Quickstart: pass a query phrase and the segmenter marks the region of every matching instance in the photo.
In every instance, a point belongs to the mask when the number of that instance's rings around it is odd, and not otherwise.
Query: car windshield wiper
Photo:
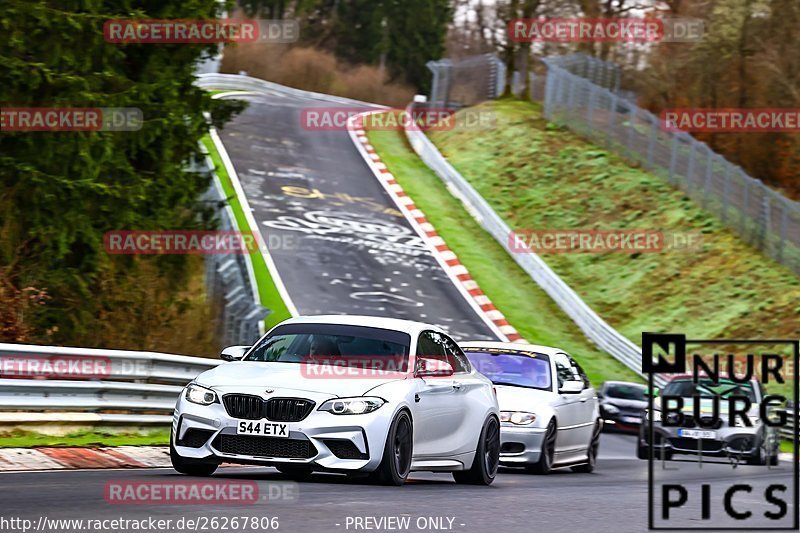
[[[507,386],[511,386],[525,388],[539,388],[529,385],[524,385],[508,382],[497,381],[493,381],[493,384],[498,385]]]

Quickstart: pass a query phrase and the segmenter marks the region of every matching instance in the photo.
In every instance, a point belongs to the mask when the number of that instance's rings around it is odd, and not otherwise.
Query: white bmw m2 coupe
[[[459,346],[438,327],[413,321],[359,316],[315,316],[290,319],[273,328],[252,347],[228,347],[221,355],[227,362],[199,375],[180,395],[174,413],[170,449],[173,467],[185,475],[210,476],[222,462],[273,466],[293,478],[304,478],[314,471],[330,471],[354,475],[366,475],[383,484],[402,485],[411,471],[451,472],[458,483],[492,484],[499,464],[500,428],[498,404],[491,381],[475,371]]]

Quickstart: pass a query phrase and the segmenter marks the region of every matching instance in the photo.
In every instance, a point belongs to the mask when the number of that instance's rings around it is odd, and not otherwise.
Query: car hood
[[[495,385],[500,411],[532,411],[541,406],[546,405],[550,405],[556,397],[552,392],[535,389],[502,385]]]
[[[319,393],[333,397],[361,396],[377,386],[393,381],[404,379],[404,375],[397,372],[365,371],[349,368],[334,375],[333,370],[329,367],[327,372],[318,366],[298,363],[279,363],[239,361],[224,363],[199,375],[195,380],[198,384],[225,392],[262,393],[267,388],[285,391],[295,391]]]

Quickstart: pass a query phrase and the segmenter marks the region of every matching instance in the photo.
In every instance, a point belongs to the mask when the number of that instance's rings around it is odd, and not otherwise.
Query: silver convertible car
[[[524,467],[531,473],[547,474],[554,468],[571,467],[573,471],[589,473],[595,468],[602,425],[596,393],[581,367],[569,354],[556,348],[525,344],[476,341],[460,343],[473,367],[490,379],[496,387],[501,417],[501,438],[500,465]]]

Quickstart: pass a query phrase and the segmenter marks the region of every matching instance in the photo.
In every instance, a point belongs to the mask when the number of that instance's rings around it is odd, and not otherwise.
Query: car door
[[[573,381],[578,379],[569,356],[564,353],[555,353],[552,358],[554,363],[557,380],[557,392],[558,396],[554,406],[558,423],[555,461],[560,462],[570,460],[571,456],[576,454],[582,443],[581,429],[583,420],[582,415],[584,404],[582,394],[571,393],[567,394],[558,392],[566,381]]]
[[[458,426],[452,436],[453,444],[460,444],[454,453],[466,453],[474,451],[482,430],[487,410],[496,400],[492,388],[472,371],[472,365],[467,357],[454,340],[442,334],[446,357],[454,368],[453,383],[458,409]]]
[[[459,447],[454,437],[460,425],[464,407],[459,403],[462,396],[453,376],[437,376],[433,377],[414,378],[416,387],[414,417],[414,458],[451,455]],[[430,330],[422,331],[418,338],[416,355],[437,358],[442,361],[447,360],[442,333]]]
[[[570,361],[573,371],[584,384],[584,389],[580,394],[578,420],[579,428],[577,428],[578,438],[578,442],[587,449],[592,438],[596,422],[599,415],[599,408],[596,391],[592,386],[586,374],[577,362],[570,356]]]

